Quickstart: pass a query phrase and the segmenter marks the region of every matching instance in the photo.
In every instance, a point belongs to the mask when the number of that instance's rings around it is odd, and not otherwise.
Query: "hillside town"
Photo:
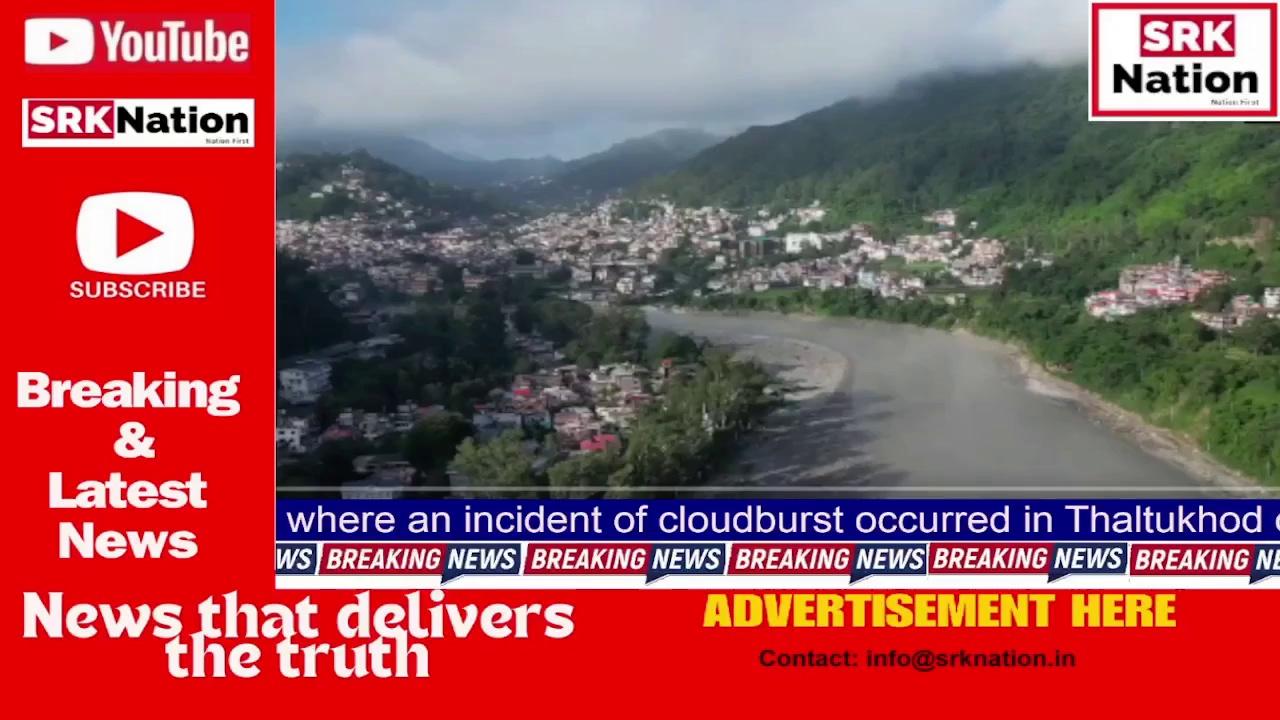
[[[308,219],[278,219],[276,225],[277,250],[305,260],[316,271],[353,271],[366,275],[376,288],[410,297],[426,295],[439,288],[441,262],[463,267],[464,281],[470,287],[479,287],[486,277],[499,275],[512,270],[514,246],[486,223],[468,220],[452,223],[450,228],[434,232],[425,228],[440,215],[414,202],[368,186],[366,172],[350,162],[340,168],[340,177],[321,184],[307,195],[310,200],[340,197],[351,206],[347,211]],[[350,285],[338,297],[357,291]],[[279,162],[278,169],[292,161]],[[356,304],[353,297],[346,304]]]
[[[631,362],[607,363],[589,369],[570,362],[548,341],[507,328],[512,345],[538,369],[513,375],[508,384],[492,388],[483,400],[467,408],[468,435],[481,444],[515,431],[521,435],[538,468],[582,455],[621,449],[632,423],[642,409],[660,401],[670,380],[696,372],[697,366],[666,358],[652,366]],[[387,441],[405,437],[417,425],[450,415],[445,406],[404,403],[381,412],[342,407],[327,425],[317,425],[315,407],[331,391],[334,363],[347,356],[333,350],[287,364],[279,370],[280,407],[276,425],[277,462],[285,466],[329,443],[357,442],[369,447],[385,446]],[[396,497],[415,478],[415,469],[397,452],[359,455],[352,460],[357,478],[345,483],[341,492],[348,498]],[[471,480],[456,470],[449,470],[450,485],[467,485]],[[368,345],[361,342],[347,352],[357,352]]]
[[[521,277],[538,285],[553,298],[600,308],[678,297],[716,299],[793,289],[860,290],[890,301],[923,298],[955,306],[970,293],[1000,286],[1013,269],[1053,266],[1054,258],[979,233],[977,221],[961,221],[955,209],[940,209],[921,216],[919,229],[890,238],[868,223],[837,224],[819,203],[782,210],[743,211],[711,206],[689,208],[662,201],[609,200],[576,212],[553,212],[515,222],[457,220],[442,228],[416,203],[370,186],[364,170],[347,163],[337,177],[308,191],[304,200],[324,203],[337,196],[355,200],[342,212],[278,220],[277,249],[328,278],[327,298],[363,331],[362,336],[281,360],[276,438],[281,466],[314,459],[329,444],[355,443],[366,451],[351,460],[354,475],[341,491],[348,497],[388,497],[421,480],[421,473],[398,448],[415,427],[460,418],[473,441],[484,444],[516,432],[540,471],[572,458],[626,448],[633,420],[647,407],[661,405],[668,380],[697,370],[675,361],[578,363],[566,357],[564,345],[517,324],[515,307],[502,307],[506,327],[503,341],[520,367],[464,404],[403,400],[378,409],[338,406],[318,411],[334,402],[336,369],[352,362],[392,367],[404,354],[394,320],[423,306],[449,305]],[[1211,308],[1202,301],[1234,280],[1226,271],[1194,268],[1175,257],[1172,262],[1124,267],[1115,288],[1089,295],[1083,309],[1092,317],[1112,322],[1148,309],[1187,306],[1198,323],[1228,334],[1256,317],[1280,318],[1280,288],[1270,286],[1256,296],[1236,295]],[[468,481],[451,467],[449,483]]]
[[[775,288],[801,287],[825,290],[858,287],[886,298],[905,299],[923,294],[930,279],[970,288],[992,287],[1000,283],[1007,267],[1003,242],[987,238],[959,238],[951,230],[928,235],[909,235],[892,244],[876,240],[865,225],[854,225],[848,231],[837,233],[788,233],[783,239],[788,257],[833,247],[853,247],[838,254],[783,261],[771,265],[733,269],[724,256],[717,256],[710,269],[725,271],[706,283],[706,291],[713,293],[761,292]]]
[[[361,272],[376,289],[398,297],[421,297],[440,289],[442,264],[462,268],[464,286],[472,290],[495,278],[516,275],[544,277],[553,272],[567,273],[568,298],[600,303],[660,296],[680,283],[687,268],[671,269],[672,257],[683,254],[706,275],[692,294],[743,293],[790,287],[830,288],[860,287],[887,298],[904,299],[922,294],[932,284],[962,289],[998,286],[1013,262],[1002,240],[972,235],[978,224],[971,221],[967,232],[957,231],[957,211],[944,208],[921,218],[933,230],[890,240],[876,237],[875,229],[862,222],[831,230],[828,211],[816,203],[779,212],[762,209],[750,214],[719,207],[683,208],[664,201],[644,202],[610,200],[580,212],[553,212],[514,226],[497,228],[482,222],[464,222],[443,230],[428,230],[419,223],[428,214],[415,204],[384,191],[369,190],[363,170],[347,164],[334,182],[325,182],[309,194],[318,201],[336,193],[348,195],[358,201],[353,212],[313,219],[282,219],[277,226],[278,249],[307,261],[316,271],[337,270]],[[360,288],[351,282],[334,295],[346,308],[360,305],[363,299]],[[1029,255],[1018,262],[1051,263],[1049,258]]]
[[[1094,293],[1085,300],[1086,311],[1093,317],[1109,321],[1133,315],[1144,310],[1194,304],[1212,289],[1227,285],[1232,279],[1228,273],[1216,270],[1196,270],[1182,262],[1181,258],[1174,258],[1171,262],[1151,265],[1135,265],[1124,268],[1121,272],[1117,289]],[[1199,323],[1217,332],[1230,332],[1256,317],[1280,318],[1280,288],[1266,288],[1259,299],[1245,295],[1234,296],[1227,305],[1219,311],[1196,310],[1190,314]]]
[[[941,211],[928,217],[936,229],[933,233],[907,235],[891,242],[877,239],[871,226],[859,222],[837,231],[808,229],[825,221],[828,212],[816,204],[775,214],[763,209],[749,217],[720,207],[680,208],[660,201],[642,206],[612,201],[583,214],[557,213],[516,228],[515,245],[536,252],[549,263],[569,267],[574,299],[602,301],[651,296],[664,289],[661,275],[665,254],[685,248],[703,264],[709,277],[693,294],[761,292],[773,288],[802,287],[827,289],[857,286],[888,298],[904,299],[921,294],[932,281],[965,289],[998,286],[1010,264],[1004,243],[994,238],[965,236],[955,230],[955,211]],[[1032,261],[1048,265],[1050,258],[1032,257]]]
[[[685,240],[699,256],[717,251],[721,245],[732,241],[738,215],[720,208],[680,209],[665,203],[646,205],[609,201],[583,213],[552,213],[515,228],[513,242],[516,247],[535,253],[542,262],[569,269],[571,296],[574,300],[606,302],[612,300],[650,295],[659,289],[658,271],[666,253],[676,251]]]

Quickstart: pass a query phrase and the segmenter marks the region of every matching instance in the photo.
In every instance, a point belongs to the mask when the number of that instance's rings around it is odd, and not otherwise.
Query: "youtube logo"
[[[82,65],[90,63],[94,59],[95,36],[94,26],[89,20],[81,18],[30,18],[25,21],[24,44],[26,64],[35,65]]]
[[[25,59],[29,66],[61,66],[97,69],[196,69],[246,69],[251,59],[248,17],[241,15],[225,15],[211,16],[183,13],[178,15],[138,14],[69,18],[29,18],[25,20]]]
[[[147,192],[122,192],[89,196],[82,202],[77,220],[76,237],[80,260],[85,269],[95,272],[119,275],[154,275],[181,271],[189,264],[194,245],[194,224],[190,206],[185,198],[177,195]]]

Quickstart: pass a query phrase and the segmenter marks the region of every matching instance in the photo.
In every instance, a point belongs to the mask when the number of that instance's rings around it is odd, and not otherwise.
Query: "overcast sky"
[[[414,136],[446,149],[492,158],[550,154],[568,158],[599,150],[619,140],[668,127],[701,127],[722,133],[779,122],[850,96],[880,93],[905,77],[941,69],[987,67],[1031,60],[1054,64],[1083,59],[1087,41],[1087,2],[1080,0],[476,0],[279,0],[281,130],[306,127],[388,131]]]

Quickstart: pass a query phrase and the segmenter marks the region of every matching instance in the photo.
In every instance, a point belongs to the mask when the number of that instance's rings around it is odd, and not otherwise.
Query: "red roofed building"
[[[580,450],[587,452],[602,452],[613,446],[621,446],[621,441],[618,436],[611,434],[600,434],[588,439],[582,440],[580,444]]]

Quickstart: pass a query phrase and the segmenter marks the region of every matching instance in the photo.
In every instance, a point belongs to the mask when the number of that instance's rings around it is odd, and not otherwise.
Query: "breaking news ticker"
[[[14,716],[213,716],[277,707],[324,717],[379,709],[544,717],[800,713],[845,702],[902,714],[1019,715],[1024,701],[1053,716],[1108,711],[1183,716],[1265,710],[1280,585],[1280,150],[1277,118],[1277,3],[942,0],[678,3],[650,0],[347,3],[336,0],[20,0],[3,8],[13,229],[5,272],[10,480],[3,524],[13,566],[6,576],[5,680]],[[618,702],[641,691],[672,706]]]

